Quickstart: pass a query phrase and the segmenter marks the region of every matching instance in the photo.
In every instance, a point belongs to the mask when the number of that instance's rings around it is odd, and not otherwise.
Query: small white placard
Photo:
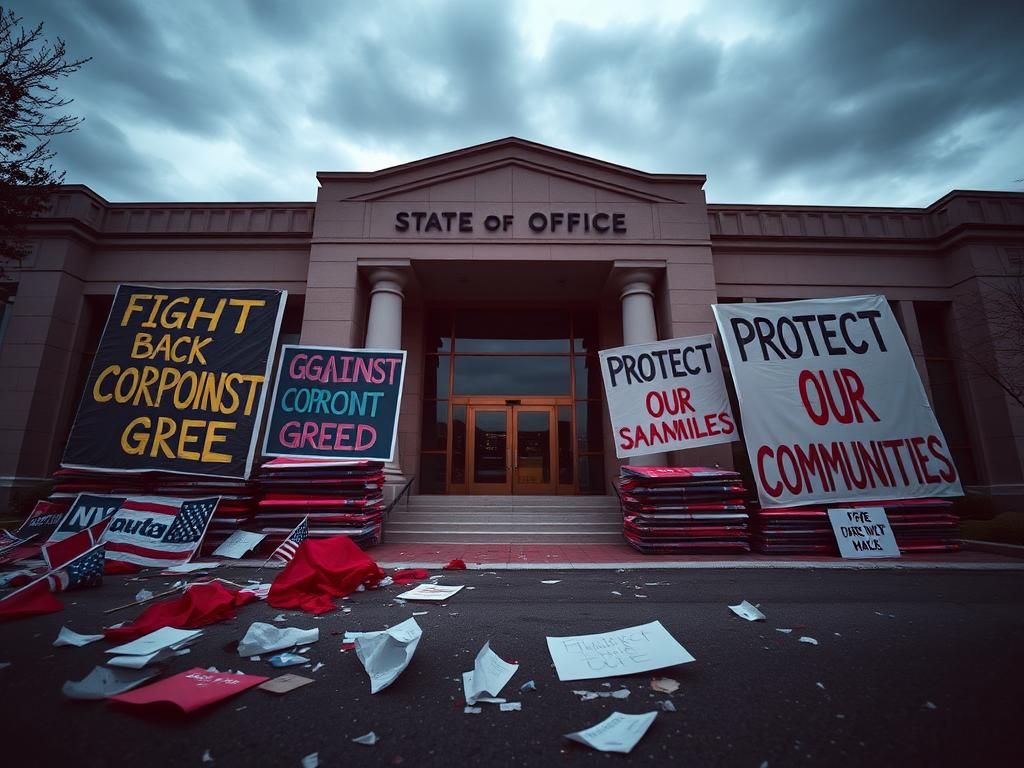
[[[578,732],[566,734],[566,738],[579,742],[597,750],[605,752],[629,753],[644,735],[657,717],[657,711],[635,715],[613,712],[608,718],[589,728]]]
[[[265,538],[267,534],[236,530],[214,550],[213,555],[234,559],[238,559],[254,548]]]
[[[828,513],[842,558],[866,558],[899,557],[900,553],[883,507],[860,507],[852,508],[828,509]]]
[[[546,638],[550,654],[554,662],[559,680],[565,681],[614,677],[649,671],[694,661],[694,657],[674,639],[658,620],[647,624],[593,635]]]
[[[421,584],[413,589],[397,595],[398,599],[413,601],[421,601],[442,602],[450,598],[459,591],[464,588],[464,585]]]

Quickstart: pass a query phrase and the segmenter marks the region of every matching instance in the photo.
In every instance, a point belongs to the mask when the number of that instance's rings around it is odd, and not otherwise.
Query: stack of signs
[[[196,499],[216,496],[220,499],[203,541],[202,553],[209,553],[238,530],[252,522],[259,496],[258,484],[254,481],[161,473],[153,477],[152,492],[157,495],[186,499]]]
[[[953,502],[943,499],[910,499],[876,504],[883,507],[901,553],[925,553],[959,551],[960,547],[959,516],[953,511]]]
[[[279,545],[302,519],[308,517],[309,535],[313,537],[347,536],[362,547],[380,543],[385,510],[383,462],[277,458],[265,463],[260,471],[259,481],[261,492],[255,519],[256,528],[268,536],[261,547],[269,552]]]
[[[755,510],[753,514],[751,542],[755,551],[766,554],[793,555],[837,555],[838,550],[826,506],[803,506]]]
[[[624,518],[624,536],[635,549],[648,554],[749,552],[746,504],[744,500],[746,491],[738,472],[702,467],[643,467],[623,466],[621,470],[618,487]]]

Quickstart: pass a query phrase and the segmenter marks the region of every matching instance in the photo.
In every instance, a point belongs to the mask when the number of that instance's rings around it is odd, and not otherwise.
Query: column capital
[[[619,295],[620,299],[633,294],[644,293],[653,296],[654,287],[665,274],[666,266],[665,262],[650,260],[616,260],[613,264],[609,277],[607,287]]]
[[[366,278],[370,286],[370,295],[381,292],[391,292],[404,299],[406,290],[413,287],[416,283],[415,276],[409,260],[361,260],[357,262],[358,269]]]

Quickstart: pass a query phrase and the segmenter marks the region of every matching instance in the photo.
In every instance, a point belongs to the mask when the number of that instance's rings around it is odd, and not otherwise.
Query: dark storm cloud
[[[18,0],[11,5],[30,23],[43,20],[48,33],[66,38],[71,55],[94,59],[60,86],[87,121],[78,133],[60,140],[60,161],[72,180],[83,181],[119,199],[136,195],[167,199],[236,195],[244,199],[309,199],[314,171],[349,168],[374,156],[409,160],[513,134],[650,171],[707,173],[710,200],[735,202],[850,203],[931,202],[962,178],[979,179],[976,168],[997,168],[992,152],[1024,123],[1024,91],[1018,81],[1024,66],[1024,4],[991,0],[934,2],[866,0],[709,3],[706,11],[674,21],[653,18],[604,24],[559,20],[540,47],[524,23],[528,9],[509,2],[276,2],[269,0],[167,3],[97,0],[85,3]],[[1008,169],[1007,181],[1023,173]]]
[[[328,121],[361,141],[417,143],[440,140],[446,149],[516,133],[523,130],[522,101],[527,95],[522,88],[522,45],[510,14],[511,5],[501,3],[432,2],[391,16],[382,36],[365,30],[351,30],[324,59],[333,67],[319,110]]]

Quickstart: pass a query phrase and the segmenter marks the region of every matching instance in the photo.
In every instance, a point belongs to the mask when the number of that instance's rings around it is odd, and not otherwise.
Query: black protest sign
[[[66,467],[134,472],[151,470],[243,478],[250,473],[270,366],[287,295],[285,291],[252,289],[162,288],[123,285],[118,287],[61,464]]]
[[[31,513],[17,530],[14,535],[24,539],[34,536],[38,542],[44,542],[48,540],[65,517],[65,511],[62,504],[41,500],[36,502]]]
[[[405,351],[352,349],[285,345],[282,350],[267,427],[263,453],[268,456],[278,456],[391,461],[394,455],[406,357]]]

